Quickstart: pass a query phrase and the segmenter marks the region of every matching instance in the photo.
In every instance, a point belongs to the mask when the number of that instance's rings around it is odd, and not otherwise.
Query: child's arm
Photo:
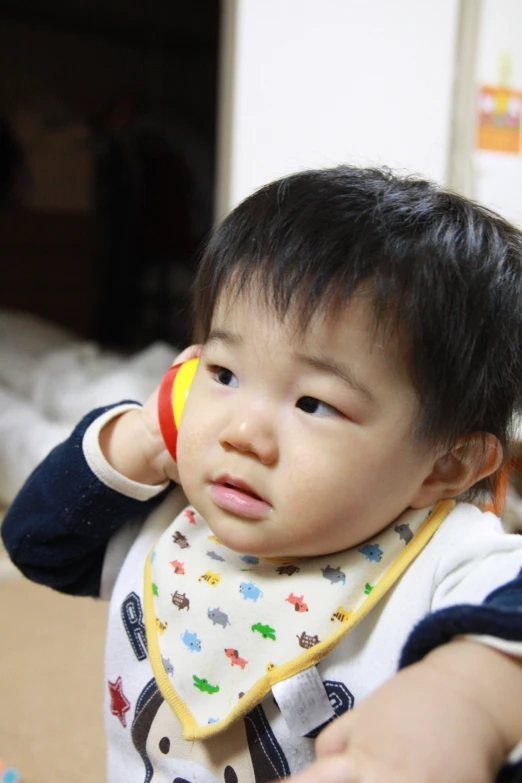
[[[129,520],[144,519],[162,499],[165,492],[150,491],[147,497],[133,497],[116,491],[94,473],[86,459],[83,444],[85,433],[106,413],[111,414],[111,408],[96,410],[84,417],[67,440],[55,448],[32,473],[10,506],[0,528],[4,544],[13,562],[30,579],[69,594],[99,596],[103,563],[107,544],[112,535]]]
[[[329,783],[445,783],[492,783],[509,754],[522,737],[522,663],[486,646],[465,640],[455,640],[432,651],[420,662],[404,669],[360,703],[354,710],[335,721],[318,738],[316,748],[317,761],[304,772],[292,779],[294,783],[316,783],[323,780]],[[521,779],[505,777],[505,781]]]
[[[142,409],[134,402],[123,407],[111,406],[93,411],[78,424],[69,438],[53,450],[32,473],[8,509],[1,528],[3,541],[13,562],[30,579],[70,594],[99,596],[104,558],[109,538],[129,520],[144,520],[170,488],[165,478],[175,478],[175,464],[166,455],[162,439],[155,438],[155,426],[158,430],[154,394]],[[128,475],[113,465],[113,471],[105,461],[98,445],[98,427],[103,418],[117,414],[119,409],[125,412],[109,421],[100,434],[100,446],[109,448],[109,463],[112,455],[121,460],[121,455],[135,467]],[[197,349],[191,348],[181,354],[176,361],[182,361],[194,355]],[[85,442],[93,432],[97,440],[90,452]],[[143,412],[150,420],[145,428],[139,431]],[[112,440],[110,433],[117,430],[121,440]]]

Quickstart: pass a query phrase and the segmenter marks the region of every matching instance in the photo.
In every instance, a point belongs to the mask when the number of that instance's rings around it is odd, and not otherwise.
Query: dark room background
[[[190,336],[188,297],[196,255],[212,223],[213,210],[220,3],[216,0],[130,2],[126,0],[2,0],[0,7],[0,307],[13,308],[44,317],[111,348],[133,351],[158,338],[182,346]]]

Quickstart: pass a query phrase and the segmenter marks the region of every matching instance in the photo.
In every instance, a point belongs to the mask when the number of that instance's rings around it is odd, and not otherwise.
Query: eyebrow
[[[296,359],[302,363],[326,374],[332,375],[340,379],[350,387],[364,395],[372,404],[376,404],[376,399],[372,392],[364,384],[359,381],[351,370],[345,366],[340,364],[333,360],[320,358],[315,356],[299,353],[295,353]]]
[[[222,329],[214,329],[211,330],[205,343],[205,345],[213,343],[222,343],[233,346],[241,344],[243,342],[243,338],[238,333]]]
[[[351,388],[359,392],[369,400],[372,404],[376,404],[376,399],[373,393],[364,384],[359,381],[350,369],[331,359],[322,358],[304,353],[296,352],[294,355],[297,361],[321,372],[331,375],[340,379]],[[244,342],[241,334],[220,328],[211,330],[205,344],[220,343],[230,346],[237,346]]]

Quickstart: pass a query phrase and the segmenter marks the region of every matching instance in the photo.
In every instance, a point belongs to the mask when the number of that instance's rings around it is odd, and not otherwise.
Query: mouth
[[[239,479],[232,478],[228,476],[220,477],[215,483],[227,488],[238,491],[250,496],[255,499],[259,500],[263,500],[247,483]]]
[[[210,494],[217,506],[237,516],[253,520],[259,520],[266,517],[272,508],[271,504],[261,497],[245,482],[239,479],[226,475],[220,477],[214,481],[210,482]]]

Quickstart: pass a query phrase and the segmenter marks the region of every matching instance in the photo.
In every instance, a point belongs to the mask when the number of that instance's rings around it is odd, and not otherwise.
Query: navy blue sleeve
[[[432,650],[439,646],[449,642],[456,636],[468,634],[493,636],[502,639],[522,643],[522,570],[517,578],[492,592],[481,605],[461,605],[437,611],[423,619],[412,631],[403,649],[400,662],[400,669],[419,661]],[[497,776],[497,783],[522,783],[522,761],[514,765],[506,765]]]
[[[68,594],[98,596],[105,552],[109,540],[116,530],[129,520],[144,519],[172,487],[166,488],[161,494],[147,501],[136,500],[125,496],[104,485],[91,471],[85,459],[82,444],[83,436],[90,423],[113,405],[93,411],[83,418],[66,441],[56,447],[31,474],[9,508],[0,528],[4,544],[13,562],[27,578]]]
[[[488,635],[515,642],[522,642],[522,570],[517,578],[492,592],[481,605],[460,605],[437,611],[429,615],[416,625],[410,635],[402,652],[400,663],[400,668],[419,661],[433,649],[452,640],[454,637],[465,634]]]

